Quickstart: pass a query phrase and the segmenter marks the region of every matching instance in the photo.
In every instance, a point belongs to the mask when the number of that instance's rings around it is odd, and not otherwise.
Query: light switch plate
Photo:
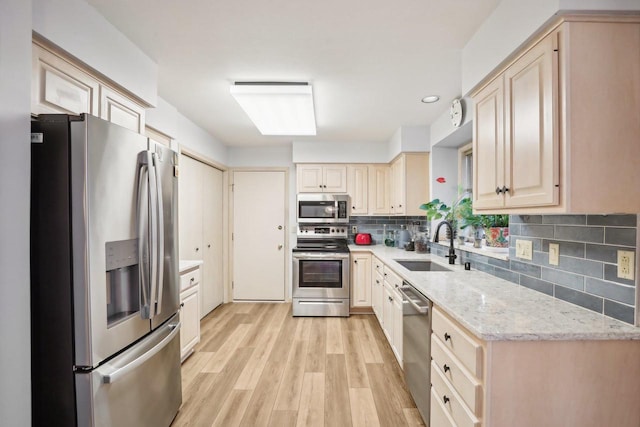
[[[559,244],[550,243],[549,246],[549,261],[548,261],[550,265],[556,265],[556,267],[559,263]]]
[[[532,248],[532,241],[528,240],[519,240],[519,238],[516,242],[516,257],[521,259],[532,260],[533,251]]]
[[[635,255],[634,251],[626,251],[619,250],[617,253],[617,274],[618,278],[632,280],[634,279],[635,267],[634,263]]]

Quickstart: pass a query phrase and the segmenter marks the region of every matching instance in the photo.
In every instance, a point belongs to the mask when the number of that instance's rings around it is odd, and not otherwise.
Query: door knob
[[[283,245],[281,244],[279,245],[278,246],[278,250],[281,250],[283,247]]]

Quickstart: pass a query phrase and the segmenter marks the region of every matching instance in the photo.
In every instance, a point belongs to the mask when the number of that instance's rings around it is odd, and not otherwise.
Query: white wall
[[[344,143],[340,142],[324,142],[294,141],[292,144],[292,158],[294,163],[385,163],[389,161],[386,142],[348,142]]]
[[[31,18],[31,0],[1,0],[0,5],[0,205],[0,413],[0,424],[7,426],[27,426],[31,425],[30,372],[30,301],[29,255],[30,131]]]
[[[156,107],[147,109],[145,113],[145,121],[146,125],[155,129],[175,139],[178,137],[178,113],[176,108],[160,97],[158,97]]]
[[[462,54],[462,80],[461,93],[465,95],[476,85],[530,37],[550,20],[559,12],[568,11],[584,12],[589,11],[640,11],[640,1],[634,0],[503,0],[483,23],[463,49]]]
[[[430,151],[431,143],[429,126],[401,126],[401,152],[426,152]]]
[[[185,147],[218,163],[224,165],[228,165],[228,147],[216,139],[179,112],[176,115],[177,124],[176,137],[176,142]]]
[[[33,30],[101,73],[107,76],[151,105],[156,105],[158,79],[157,65],[134,44],[121,33],[91,6],[83,0],[33,0]]]

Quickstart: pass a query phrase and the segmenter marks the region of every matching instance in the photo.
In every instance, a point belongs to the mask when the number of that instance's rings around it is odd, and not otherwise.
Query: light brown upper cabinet
[[[589,17],[567,16],[561,18],[471,95],[475,102],[473,151],[474,165],[474,208],[484,213],[495,212],[525,213],[544,212],[550,213],[625,212],[634,213],[640,211],[640,198],[629,196],[640,181],[640,170],[637,166],[640,148],[640,16]]]
[[[307,192],[347,193],[347,169],[346,165],[316,164],[299,164],[297,167],[297,189],[298,193]]]
[[[349,193],[351,201],[351,215],[367,215],[368,211],[368,165],[364,164],[359,164],[355,165],[347,165],[347,192]]]
[[[369,203],[369,215],[389,215],[391,211],[390,191],[391,169],[388,164],[369,165],[369,195],[368,199]]]
[[[145,130],[145,110],[148,106],[136,101],[122,89],[107,81],[97,73],[58,50],[39,40],[34,40],[32,46],[32,69],[31,110],[32,114],[56,113],[71,114],[89,113],[137,132],[144,134]]]
[[[420,205],[429,201],[429,153],[402,153],[391,162],[390,207],[390,213],[393,215],[400,215],[415,216],[424,215],[424,211],[419,210]]]

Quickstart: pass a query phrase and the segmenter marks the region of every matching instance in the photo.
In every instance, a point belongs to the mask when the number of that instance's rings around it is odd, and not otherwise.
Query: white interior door
[[[235,171],[233,178],[233,288],[234,300],[284,300],[285,294],[286,179],[284,171]]]
[[[202,164],[204,168],[203,176],[204,180],[203,187],[203,278],[204,288],[201,288],[201,316],[205,315],[223,302],[224,295],[223,272],[223,172],[210,166]]]

